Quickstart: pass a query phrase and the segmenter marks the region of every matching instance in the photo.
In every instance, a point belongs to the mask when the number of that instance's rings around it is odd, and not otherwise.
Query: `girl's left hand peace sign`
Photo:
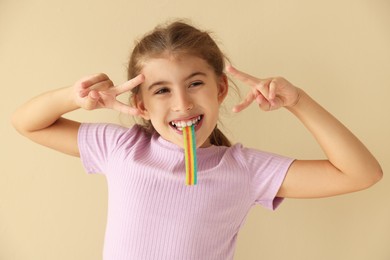
[[[280,77],[269,78],[265,79],[260,79],[240,71],[230,65],[225,69],[236,78],[245,83],[249,85],[251,89],[244,100],[233,108],[233,112],[239,112],[248,107],[252,102],[256,101],[262,110],[267,111],[275,110],[281,107],[291,107],[298,103],[300,96],[300,90],[285,79]]]

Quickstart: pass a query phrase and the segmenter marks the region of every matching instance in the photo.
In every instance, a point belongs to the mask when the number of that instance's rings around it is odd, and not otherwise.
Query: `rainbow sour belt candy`
[[[185,181],[186,185],[196,185],[197,183],[197,168],[196,147],[196,141],[195,134],[194,125],[190,125],[192,126],[187,126],[183,128],[183,137],[184,141],[185,157],[186,175],[186,179]]]

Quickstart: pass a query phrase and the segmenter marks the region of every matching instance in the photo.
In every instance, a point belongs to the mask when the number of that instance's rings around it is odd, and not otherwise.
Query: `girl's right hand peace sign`
[[[126,92],[140,85],[144,81],[144,77],[142,74],[116,87],[106,74],[100,73],[83,78],[76,82],[73,86],[75,93],[75,102],[78,106],[87,110],[93,110],[99,108],[107,108],[116,110],[123,113],[134,115],[138,115],[139,111],[138,109],[125,104],[121,102],[116,99],[117,96]]]

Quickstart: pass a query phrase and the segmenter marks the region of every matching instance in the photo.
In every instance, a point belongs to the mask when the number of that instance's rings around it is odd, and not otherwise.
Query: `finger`
[[[110,79],[106,79],[106,80],[95,83],[90,89],[99,90],[105,90],[110,88],[113,87],[113,83]]]
[[[226,68],[227,72],[228,72],[236,78],[245,83],[251,86],[255,86],[258,82],[260,80],[256,78],[239,70],[235,68],[231,65],[228,65]]]
[[[268,99],[271,105],[275,105],[275,101],[277,86],[276,82],[273,80],[271,80],[271,82],[269,84]]]
[[[90,87],[82,86],[81,90],[78,91],[80,97],[83,98],[87,96],[88,96],[89,92],[93,90],[102,90],[107,89],[113,86],[113,84],[111,80],[110,79],[106,79],[106,80],[96,82],[95,84],[91,85],[88,86]]]
[[[264,111],[271,111],[272,109],[272,105],[268,100],[263,97],[263,99],[259,104],[260,109],[262,109]]]
[[[116,93],[119,94],[129,91],[134,88],[138,86],[142,83],[143,83],[145,79],[144,75],[140,74],[134,78],[116,87],[115,88]]]
[[[259,94],[256,98],[256,102],[260,105],[264,103],[265,102],[267,102],[267,98],[266,100],[264,96],[260,94],[260,96]]]
[[[116,100],[113,104],[112,108],[122,113],[126,114],[135,115],[139,115],[140,113],[140,111],[136,108],[132,107],[121,102]]]
[[[268,100],[261,94],[256,97],[256,101],[258,104],[260,109],[264,111],[270,111],[272,107],[272,105],[269,100]]]
[[[88,96],[89,90],[87,89],[83,89],[78,92],[79,96],[79,97],[83,98],[87,96]]]
[[[97,73],[99,74],[95,74],[82,79],[81,81],[80,79],[80,86],[84,89],[91,87],[93,85],[103,81],[109,80],[109,78],[106,74],[102,73]]]
[[[99,100],[99,94],[95,91],[90,91],[88,94],[88,95],[85,100],[84,107],[84,109],[91,110],[96,108]]]
[[[256,94],[252,92],[249,92],[247,96],[242,102],[237,105],[233,107],[233,112],[237,113],[243,110],[249,106],[256,98]]]

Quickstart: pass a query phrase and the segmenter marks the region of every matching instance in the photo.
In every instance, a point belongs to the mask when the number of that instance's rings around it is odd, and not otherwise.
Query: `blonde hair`
[[[133,78],[140,74],[145,61],[158,57],[166,53],[173,55],[188,54],[198,57],[206,61],[213,69],[217,77],[224,76],[225,59],[228,60],[221,51],[216,43],[211,37],[209,32],[202,31],[182,21],[176,21],[165,26],[158,26],[151,32],[147,34],[140,40],[136,44],[131,54],[128,66],[128,79]],[[231,146],[231,143],[228,139],[216,126],[210,136],[210,143],[219,146]],[[151,133],[155,131],[153,126],[149,120],[142,120],[141,126]],[[132,89],[132,94],[129,101],[134,104],[135,100],[134,97],[139,93],[139,87]]]

